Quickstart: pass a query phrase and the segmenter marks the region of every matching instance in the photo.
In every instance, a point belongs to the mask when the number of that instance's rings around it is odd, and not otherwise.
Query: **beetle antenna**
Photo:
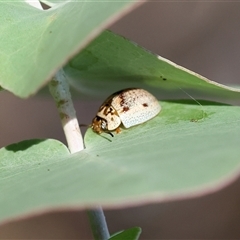
[[[80,127],[90,127],[92,125],[88,124],[79,124]]]
[[[110,135],[112,136],[110,137],[114,137],[114,136],[111,132],[106,132]]]

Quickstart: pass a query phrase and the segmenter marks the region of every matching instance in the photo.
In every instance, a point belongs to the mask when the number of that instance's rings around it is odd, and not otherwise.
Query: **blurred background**
[[[198,73],[212,80],[225,84],[239,84],[240,40],[240,2],[223,1],[219,2],[177,1],[179,2],[149,1],[127,15],[110,27],[112,31],[128,38],[149,50],[174,62]],[[136,226],[142,227],[141,239],[196,239],[202,238],[227,239],[240,238],[240,178],[236,182],[216,193],[193,199],[114,210],[106,210],[106,216],[110,232],[113,232]],[[26,100],[19,99],[8,93],[1,91],[0,98],[1,103],[0,114],[0,128],[1,134],[0,147],[29,138],[54,138],[65,142],[56,108],[51,98],[46,99],[36,96]],[[52,212],[12,222],[0,227],[0,239],[92,239],[87,217],[85,211],[66,211],[64,212]],[[94,116],[101,102],[93,101],[84,102],[76,99],[75,104],[80,123],[89,124]]]

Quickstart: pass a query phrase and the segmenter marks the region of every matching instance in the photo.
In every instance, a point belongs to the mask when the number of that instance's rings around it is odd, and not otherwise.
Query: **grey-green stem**
[[[83,138],[80,130],[78,121],[76,117],[76,114],[71,97],[71,96],[68,83],[64,72],[61,68],[55,75],[53,79],[50,81],[49,85],[49,89],[54,99],[57,106],[61,121],[64,132],[70,152],[73,153],[80,151],[84,149]]]
[[[110,236],[107,225],[103,210],[101,209],[103,208],[100,207],[90,210],[87,211],[91,227],[93,235],[95,240],[106,240],[110,238]]]

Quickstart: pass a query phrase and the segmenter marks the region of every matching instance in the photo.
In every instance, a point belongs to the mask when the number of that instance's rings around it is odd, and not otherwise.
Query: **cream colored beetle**
[[[96,116],[92,122],[92,126],[93,131],[99,134],[103,132],[107,132],[111,134],[110,132],[115,130],[118,134],[120,131],[120,126],[122,123],[124,127],[127,128],[143,123],[151,119],[157,115],[161,111],[161,107],[157,99],[150,93],[143,89],[133,88],[129,88],[117,92],[108,97],[100,107]]]

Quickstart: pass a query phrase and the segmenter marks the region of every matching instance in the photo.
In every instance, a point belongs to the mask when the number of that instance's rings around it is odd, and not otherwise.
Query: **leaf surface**
[[[186,97],[190,94],[195,97],[204,97],[212,100],[215,96],[223,99],[230,98],[240,98],[240,92],[239,88],[229,87],[210,80],[202,76],[176,64],[164,58],[151,53],[125,38],[113,33],[109,31],[105,31],[92,42],[81,52],[76,56],[66,65],[64,69],[70,80],[73,87],[83,93],[95,97],[105,97],[118,90],[131,87],[138,87],[150,90],[161,99],[172,97],[179,98]]]
[[[211,102],[201,102],[202,107],[191,101],[167,101],[161,102],[162,110],[158,116],[143,124],[128,129],[124,129],[113,137],[107,134],[97,135],[90,128],[85,135],[86,149],[78,153],[71,155],[63,145],[53,140],[39,141],[33,145],[31,141],[26,145],[22,143],[12,146],[5,147],[0,150],[0,184],[1,188],[0,201],[0,221],[28,213],[46,211],[47,209],[84,208],[100,204],[105,207],[114,207],[135,205],[153,202],[159,202],[171,199],[191,197],[215,191],[233,181],[239,174],[240,160],[239,156],[240,108]],[[52,144],[55,151],[51,150]]]
[[[122,14],[141,3],[131,0],[124,1],[66,1],[56,4],[50,9],[44,11],[35,8],[22,1],[2,1],[0,9],[0,30],[1,34],[0,57],[0,86],[20,97],[26,97],[37,92],[53,75],[71,57],[90,42],[93,38],[97,36],[105,26],[109,24]]]
[[[141,228],[137,227],[133,227],[135,228],[129,228],[131,229],[124,230],[111,236],[109,239],[110,240],[120,240],[124,239],[133,240],[138,240],[141,233]]]

